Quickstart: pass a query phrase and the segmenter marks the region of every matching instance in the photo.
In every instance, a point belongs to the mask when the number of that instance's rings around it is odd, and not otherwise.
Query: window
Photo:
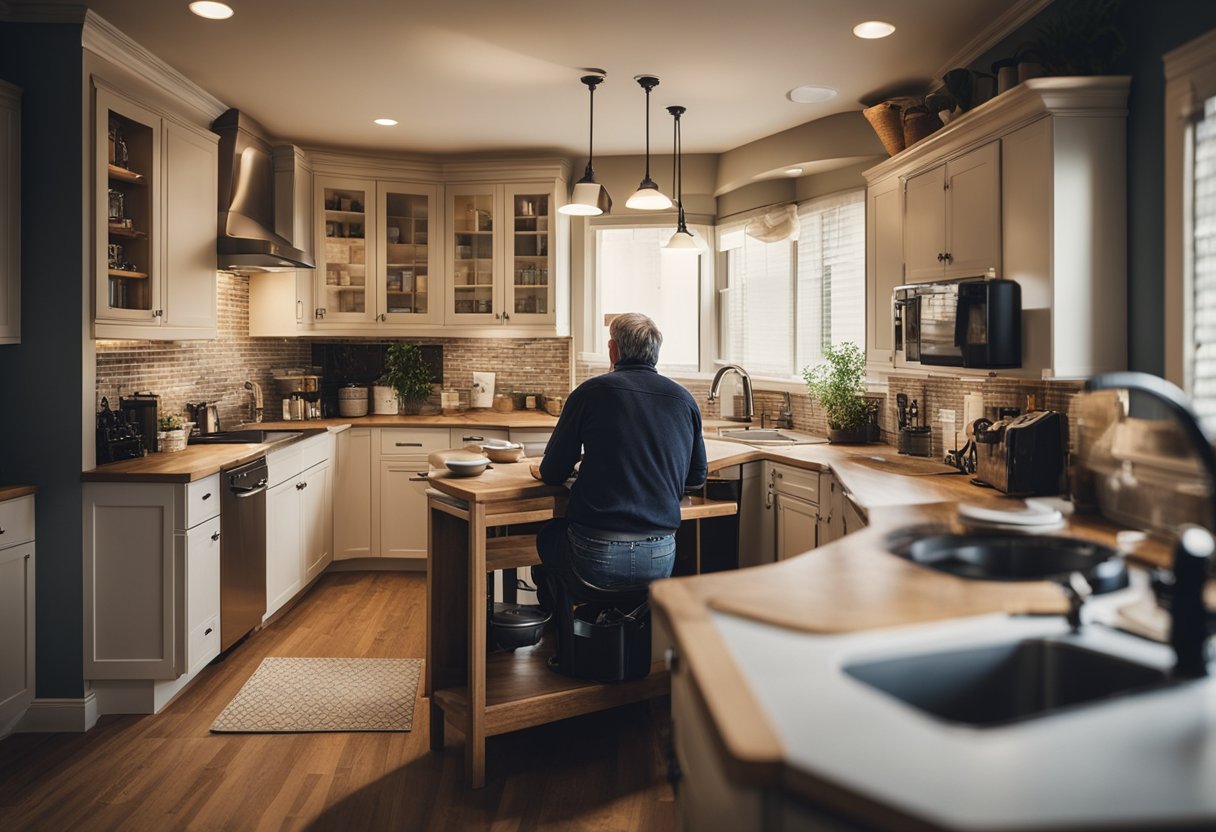
[[[1165,97],[1165,360],[1166,377],[1186,390],[1207,428],[1216,429],[1216,30],[1200,37],[1164,56],[1166,82]]]
[[[628,312],[640,312],[652,318],[664,335],[659,364],[666,370],[698,371],[700,358],[701,262],[709,253],[697,257],[666,251],[662,247],[675,231],[674,227],[606,227],[595,229],[595,253],[598,294],[597,315],[594,323],[596,352],[606,357],[608,337],[607,316]],[[704,241],[706,229],[698,229],[693,232]]]
[[[736,223],[722,227],[719,247],[725,252],[727,284],[720,296],[723,358],[746,367],[751,374],[781,377],[795,377],[803,367],[819,363],[827,346],[850,340],[865,348],[865,248],[864,191],[859,190],[813,200],[800,205],[785,238],[767,243],[757,238],[754,223]],[[772,213],[758,226],[762,236],[772,237],[771,230],[781,228],[780,211]]]

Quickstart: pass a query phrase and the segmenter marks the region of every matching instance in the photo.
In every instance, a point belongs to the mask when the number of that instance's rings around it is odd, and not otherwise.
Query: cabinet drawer
[[[272,488],[285,481],[298,475],[303,469],[303,456],[298,443],[281,449],[269,452],[266,457],[268,469],[268,486]]]
[[[187,484],[185,506],[184,528],[189,529],[202,522],[218,516],[220,511],[221,494],[220,489],[221,483],[220,474],[217,473],[198,481]]]
[[[449,448],[450,437],[448,428],[381,428],[380,433],[380,454],[385,455],[425,455],[431,452]]]
[[[776,493],[792,496],[802,500],[817,504],[819,503],[819,473],[784,467],[773,467],[773,485]]]
[[[302,456],[301,471],[305,470],[330,459],[332,455],[333,435],[327,431],[316,436],[309,438],[297,444]]]
[[[491,439],[508,440],[510,432],[503,428],[482,428],[471,426],[450,429],[450,448],[459,448],[471,443],[480,443]]]
[[[187,650],[187,672],[191,674],[197,673],[220,653],[220,633],[218,614],[206,620],[190,632]]]
[[[35,534],[34,495],[28,495],[0,503],[0,549],[34,540]]]

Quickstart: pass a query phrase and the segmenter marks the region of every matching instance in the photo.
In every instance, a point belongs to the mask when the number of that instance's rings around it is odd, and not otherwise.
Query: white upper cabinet
[[[378,299],[378,321],[404,325],[442,323],[442,238],[433,236],[437,190],[434,186],[387,181],[378,183],[377,192],[379,222],[376,239],[376,260],[374,272]]]
[[[904,283],[981,276],[992,267],[998,276],[1018,282],[1022,291],[1022,367],[1005,373],[1033,377],[1078,378],[1126,367],[1126,247],[1119,242],[1126,239],[1126,105],[1130,78],[1116,76],[1034,78],[963,115],[918,144],[867,170],[867,278],[868,308],[867,360],[872,369],[891,368],[891,292],[898,273]],[[896,215],[891,200],[892,182],[904,181],[902,211]],[[902,251],[902,269],[893,261],[896,251]]]
[[[97,248],[95,255],[94,334],[95,338],[199,339],[216,337],[216,197],[218,190],[218,137],[207,131],[185,124],[129,98],[94,78],[95,99],[94,116],[95,219]]]
[[[376,208],[375,201],[376,185],[373,181],[318,176],[315,180],[317,229],[316,274],[317,324],[373,324],[377,319],[377,302],[373,258],[375,250]]]
[[[910,177],[906,180],[904,227],[906,272],[909,283],[949,278],[983,276],[990,267],[1000,272],[1000,188],[999,141],[990,143]]]
[[[20,286],[20,124],[21,92],[17,87],[0,81],[0,344],[20,343],[21,327]]]

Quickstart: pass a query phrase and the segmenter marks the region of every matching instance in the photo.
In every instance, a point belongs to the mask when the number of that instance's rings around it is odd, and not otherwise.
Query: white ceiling
[[[652,96],[652,140],[656,151],[668,148],[671,132],[665,105],[684,104],[684,150],[693,153],[718,153],[826,115],[860,108],[859,101],[904,82],[926,82],[970,46],[986,46],[1021,8],[1043,6],[1048,0],[625,0],[595,4],[577,0],[460,0],[446,3],[399,0],[228,0],[237,13],[227,21],[207,21],[189,13],[186,0],[86,0],[87,6],[229,106],[249,112],[277,136],[307,145],[428,153],[553,150],[572,156],[586,154],[588,93],[578,80],[583,67],[605,68],[608,80],[596,93],[595,154],[641,153],[644,139],[644,95],[632,77],[647,72],[662,79]],[[835,100],[813,105],[790,103],[786,91],[804,83],[838,88]],[[898,27],[893,37],[870,42],[852,36],[852,26],[866,19],[885,19]],[[397,127],[377,127],[370,122],[381,115],[399,119]],[[81,0],[43,0],[73,6]]]

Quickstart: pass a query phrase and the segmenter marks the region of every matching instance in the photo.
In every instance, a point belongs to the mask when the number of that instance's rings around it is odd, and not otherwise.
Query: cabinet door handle
[[[496,321],[497,320],[501,320],[503,318],[502,317],[499,313],[495,313],[494,317]]]
[[[468,435],[462,437],[462,441],[484,441],[484,437],[477,435]]]
[[[510,318],[509,313],[504,312],[503,314],[503,318],[504,322],[509,320]]]
[[[6,530],[2,527],[0,527],[0,535],[6,533]]]
[[[426,482],[428,479],[427,475],[423,472],[419,472],[416,476],[413,476],[408,479],[409,482]]]
[[[944,261],[944,256],[941,252],[936,255],[936,259],[939,263]]]
[[[387,315],[384,313],[382,313],[378,315],[378,320],[384,323],[387,319]]]
[[[163,317],[163,309],[152,310],[152,317]]]
[[[213,632],[213,628],[211,627],[207,627],[204,633],[205,636],[209,635]]]
[[[297,490],[302,490],[307,488],[308,482],[300,482],[295,485]]]
[[[326,308],[315,308],[314,313],[314,317],[318,319],[324,319],[326,312]]]
[[[944,261],[948,263],[953,261],[952,260],[952,255],[949,251],[944,254]]]
[[[212,497],[212,493],[208,492],[203,495],[201,499],[205,501],[206,500],[210,499]]]
[[[418,442],[396,442],[395,445],[397,447],[422,447],[422,443]]]
[[[216,530],[211,536],[211,541],[215,541],[219,540],[220,536],[220,532]]]

